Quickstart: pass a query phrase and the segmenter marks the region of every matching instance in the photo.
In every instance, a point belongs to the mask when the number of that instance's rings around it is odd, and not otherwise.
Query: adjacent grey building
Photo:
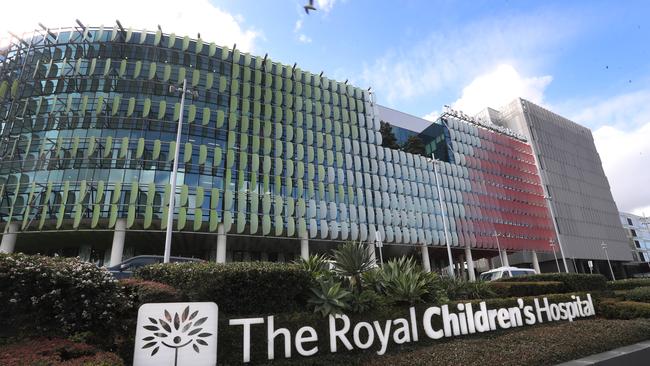
[[[588,260],[596,260],[594,271],[606,270],[606,255],[601,243],[606,242],[609,257],[614,263],[615,271],[623,272],[622,262],[633,260],[625,233],[619,220],[617,207],[614,201],[590,130],[582,126],[531,102],[519,98],[497,111],[493,109],[484,110],[480,116],[527,136],[532,147],[546,193],[549,198],[551,210],[554,217],[558,234],[571,270],[589,273]]]
[[[639,272],[648,272],[650,269],[650,218],[636,215],[630,213],[620,212],[620,221],[623,226],[629,242],[629,247],[633,257],[633,262],[629,263],[628,267],[630,271]]]

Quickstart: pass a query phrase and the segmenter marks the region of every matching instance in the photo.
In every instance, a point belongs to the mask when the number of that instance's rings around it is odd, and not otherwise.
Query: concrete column
[[[124,247],[126,230],[126,219],[118,219],[115,224],[115,229],[111,249],[110,266],[114,266],[119,264],[122,262],[123,258]]]
[[[508,258],[508,255],[506,251],[502,249],[501,254],[503,266],[507,267],[511,266],[509,264]]]
[[[83,244],[85,245],[81,245],[79,249],[78,256],[82,261],[89,262],[91,258],[92,247],[88,244]]]
[[[375,246],[374,241],[369,241],[367,245],[368,245],[368,251],[373,261],[378,265],[380,264],[378,259],[377,259]]]
[[[464,279],[465,265],[464,263],[465,261],[464,255],[459,255],[458,264],[458,277],[462,279]]]
[[[227,244],[225,230],[223,224],[219,224],[217,230],[217,237],[216,260],[217,263],[226,263],[226,254]]]
[[[278,254],[277,261],[280,263],[284,263],[285,261],[285,254],[283,252],[279,252]]]
[[[18,222],[12,222],[5,227],[5,231],[2,236],[0,244],[0,253],[14,253],[15,247],[17,237],[17,233],[19,230],[20,226]]]
[[[301,237],[300,241],[301,251],[301,258],[305,260],[309,259],[309,241],[306,233]]]
[[[541,273],[537,255],[538,254],[534,251],[532,251],[532,261],[533,267],[536,273],[539,274]]]
[[[469,281],[474,281],[476,280],[474,263],[471,251],[471,247],[467,246],[465,248],[465,254],[467,262],[468,277]]]
[[[425,272],[431,272],[430,257],[429,259],[428,246],[426,245],[422,245],[421,247],[423,268]]]

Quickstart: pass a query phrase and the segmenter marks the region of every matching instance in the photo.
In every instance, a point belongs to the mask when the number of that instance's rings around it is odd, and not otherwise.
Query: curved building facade
[[[116,28],[76,28],[39,32],[13,41],[0,58],[0,117],[2,124],[0,152],[0,220],[4,228],[3,251],[54,252],[77,246],[89,256],[117,262],[124,254],[162,254],[162,234],[166,227],[174,151],[180,149],[172,255],[195,255],[220,261],[247,259],[282,260],[312,244],[327,247],[346,240],[373,242],[378,235],[389,248],[444,248],[447,242],[455,249],[545,250],[555,235],[530,147],[523,139],[503,129],[447,113],[430,127],[429,149],[440,157],[435,174],[433,159],[381,147],[380,121],[373,95],[362,89],[274,61],[195,39],[156,32],[137,32]],[[179,95],[169,91],[185,79],[191,92],[181,113]],[[176,127],[183,112],[181,144],[176,146]]]

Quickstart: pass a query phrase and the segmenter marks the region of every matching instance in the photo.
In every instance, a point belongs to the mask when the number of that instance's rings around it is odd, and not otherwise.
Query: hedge
[[[650,303],[627,301],[617,301],[612,299],[608,299],[600,302],[598,306],[597,313],[607,318],[618,319],[650,318]]]
[[[607,281],[604,276],[597,274],[562,273],[550,273],[546,274],[540,274],[525,276],[519,276],[501,280],[498,282],[543,282],[550,281],[563,283],[566,291],[601,291],[607,289]]]
[[[334,360],[325,357],[329,352],[329,338],[325,336],[329,328],[328,319],[318,314],[302,312],[291,314],[274,314],[274,328],[288,328],[294,338],[298,329],[304,326],[310,326],[314,328],[319,337],[317,345],[319,350],[318,355],[310,358],[301,358],[292,343],[292,358],[297,359],[291,362],[310,364],[328,364]],[[230,318],[239,318],[220,314],[219,321],[219,362],[226,364],[237,364],[242,362],[242,326],[231,326],[228,322]],[[345,313],[350,319],[352,326],[359,321],[378,321],[382,323],[389,319],[404,318],[409,319],[409,306],[383,306],[363,314]],[[255,364],[267,361],[267,317],[264,324],[252,325],[250,347],[251,363]],[[517,297],[511,298],[449,302],[449,307],[454,309],[457,303],[472,303],[475,307],[484,300],[488,309],[518,306]],[[576,295],[586,300],[586,293],[567,293],[544,296],[552,303],[572,301],[571,296]],[[438,343],[442,340],[432,340],[426,337],[420,318],[417,322],[418,332],[421,336],[419,342],[410,344],[409,347]],[[336,356],[345,355],[342,364],[351,364],[358,358],[361,351],[356,349],[352,351],[343,350]],[[275,351],[276,359],[284,359],[283,337],[277,337],[275,343]],[[415,306],[419,318],[428,307],[435,305],[429,304],[419,304]],[[405,347],[395,344],[391,339],[388,350],[397,350]],[[440,317],[434,317],[434,327],[441,329],[442,325]],[[379,341],[365,352],[375,353],[379,348]],[[534,297],[522,297],[526,305],[532,305]],[[348,334],[352,337],[352,330]]]
[[[230,314],[254,314],[289,312],[305,310],[306,299],[313,284],[313,280],[309,273],[296,265],[290,264],[259,262],[245,262],[221,264],[206,262],[200,263],[186,263],[156,264],[140,268],[136,271],[135,276],[145,280],[153,280],[173,286],[186,294],[190,301],[212,301],[218,304],[221,311]]]
[[[121,280],[120,283],[123,287],[125,292],[133,301],[133,306],[136,312],[139,307],[144,304],[150,303],[180,302],[185,300],[185,296],[180,291],[169,285],[157,282],[133,278],[127,279]]]
[[[614,281],[610,281],[606,284],[610,290],[626,290],[633,289],[639,287],[650,287],[650,278],[633,278],[631,279],[627,279]]]
[[[67,335],[87,331],[92,331],[98,334],[109,331],[120,331],[125,328],[120,320],[124,312],[131,307],[129,298],[123,294],[119,285],[107,271],[94,265],[75,258],[32,256],[21,254],[0,254],[0,332],[7,332],[35,334],[53,333]]]
[[[539,282],[492,282],[488,283],[488,287],[495,293],[496,297],[534,296],[567,292],[567,288],[562,282],[556,281],[541,281]]]
[[[625,299],[631,301],[650,303],[650,287],[639,287],[628,291],[626,291],[625,295]]]

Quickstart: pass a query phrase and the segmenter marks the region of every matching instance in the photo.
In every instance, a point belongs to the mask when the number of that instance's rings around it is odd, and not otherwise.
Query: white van
[[[501,279],[519,276],[532,275],[537,273],[532,269],[527,268],[509,267],[500,267],[481,273],[480,276],[480,280],[485,281],[493,281]]]

